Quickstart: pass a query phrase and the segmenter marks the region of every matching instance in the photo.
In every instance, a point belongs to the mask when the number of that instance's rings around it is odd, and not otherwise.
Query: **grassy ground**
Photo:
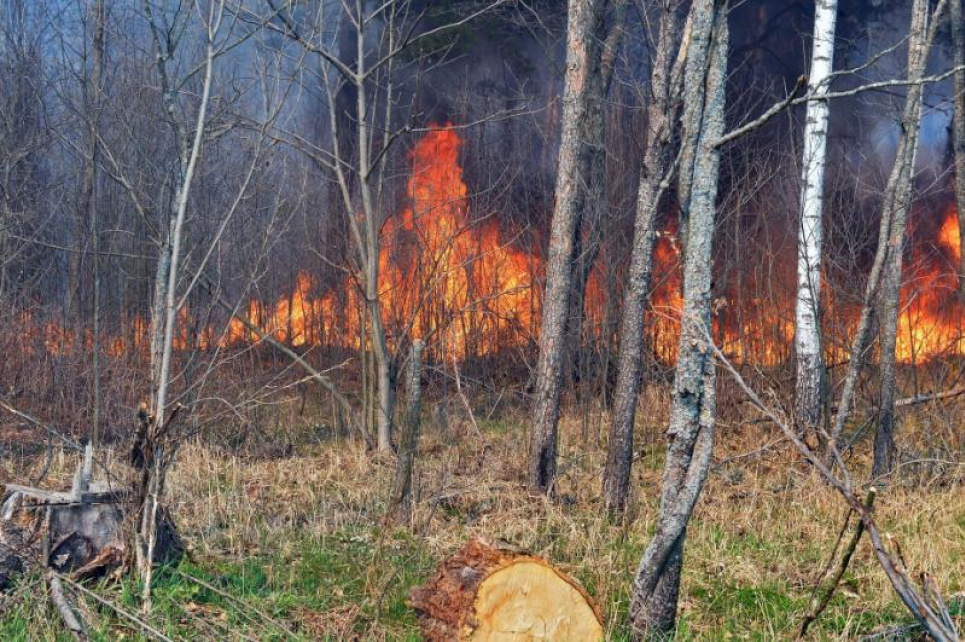
[[[628,593],[633,571],[655,520],[663,446],[653,436],[665,418],[643,412],[641,459],[636,464],[631,524],[612,524],[602,516],[599,473],[604,455],[594,438],[584,444],[575,420],[563,420],[560,497],[551,502],[523,488],[524,420],[481,421],[478,435],[466,426],[426,434],[417,481],[419,500],[411,529],[380,527],[394,461],[366,454],[356,443],[342,441],[300,448],[294,456],[275,459],[239,458],[196,444],[183,450],[169,488],[175,516],[191,551],[177,568],[164,569],[157,581],[154,610],[146,621],[172,638],[282,640],[294,635],[303,639],[418,640],[415,618],[405,602],[409,589],[423,581],[438,562],[474,535],[505,539],[552,560],[577,578],[602,606],[610,639],[625,639]],[[792,637],[808,604],[811,584],[819,573],[845,513],[840,501],[787,449],[779,445],[761,457],[740,458],[715,467],[689,529],[680,610],[679,639],[771,639]],[[965,497],[961,468],[946,468],[939,474],[908,465],[879,498],[877,509],[882,525],[899,540],[912,571],[928,570],[948,596],[965,591]],[[813,628],[813,639],[851,639],[887,625],[907,623],[907,617],[863,541],[838,594]],[[0,601],[0,640],[68,639],[48,602],[43,583],[33,577]],[[143,635],[116,610],[75,595],[98,640],[137,639]],[[766,426],[737,429],[722,424],[718,463],[776,439]],[[98,594],[132,615],[138,613],[135,586],[122,582],[93,587]],[[59,453],[53,465],[54,477],[66,485],[74,461]],[[21,469],[9,462],[2,479],[23,478],[34,462]]]

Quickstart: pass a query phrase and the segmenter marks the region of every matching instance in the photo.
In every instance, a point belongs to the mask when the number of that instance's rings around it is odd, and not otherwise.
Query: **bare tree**
[[[567,319],[573,282],[575,244],[586,202],[591,160],[594,156],[582,131],[583,125],[601,117],[595,113],[601,109],[600,98],[594,91],[593,75],[598,74],[602,51],[601,38],[607,0],[569,0],[561,135],[553,217],[547,263],[545,293],[543,297],[532,426],[530,430],[529,481],[532,487],[544,492],[550,491],[555,481],[557,460],[557,430],[559,418]]]
[[[0,5],[0,81],[5,89],[0,94],[0,295],[10,294],[14,289],[15,282],[13,276],[17,267],[23,265],[29,249],[25,244],[16,242],[16,237],[30,233],[38,223],[42,188],[40,176],[41,154],[49,145],[51,137],[42,124],[41,104],[43,71],[42,44],[37,33],[33,14],[38,8],[22,0],[14,0]]]
[[[629,489],[633,447],[633,432],[642,370],[645,311],[653,266],[653,249],[656,238],[658,208],[670,176],[673,126],[679,106],[680,81],[686,56],[688,34],[684,32],[684,40],[678,47],[679,35],[678,2],[671,0],[657,3],[660,17],[658,40],[651,73],[645,147],[636,202],[633,243],[621,318],[619,351],[614,405],[611,413],[607,460],[603,478],[603,493],[607,508],[613,514],[622,514],[625,510]]]
[[[795,349],[797,368],[795,403],[797,421],[802,429],[813,431],[819,422],[822,402],[823,357],[821,343],[820,313],[821,259],[822,250],[824,181],[828,117],[828,101],[822,97],[829,92],[833,61],[837,7],[837,0],[816,0],[808,90],[811,99],[807,104],[802,170],[802,187],[798,236],[798,276],[796,306]]]
[[[643,555],[634,579],[630,608],[630,621],[637,635],[660,634],[674,629],[687,525],[709,471],[714,441],[716,416],[715,395],[715,368],[712,350],[702,338],[711,326],[712,255],[720,154],[717,144],[723,133],[728,43],[727,5],[713,0],[696,0],[691,9],[691,41],[686,64],[683,91],[682,142],[684,149],[680,171],[682,215],[687,221],[681,327],[660,509],[655,532]]]
[[[391,451],[397,360],[388,342],[380,279],[381,231],[387,208],[387,165],[394,142],[416,127],[401,122],[397,73],[405,56],[417,48],[420,43],[463,25],[505,0],[496,0],[461,18],[418,32],[428,8],[417,9],[409,0],[391,0],[370,8],[364,0],[344,3],[333,12],[325,1],[307,9],[308,18],[299,19],[300,3],[290,0],[283,2],[267,1],[279,18],[269,26],[293,40],[315,58],[328,112],[328,144],[319,146],[301,136],[287,137],[295,146],[333,174],[352,241],[355,268],[360,277],[367,315],[368,338],[375,362],[377,449]],[[332,42],[331,33],[349,31],[355,51],[344,42]],[[345,88],[355,99],[347,114],[344,104]]]
[[[882,218],[892,218],[888,237],[879,237],[879,243],[886,242],[888,257],[884,270],[879,298],[880,334],[880,401],[878,429],[875,435],[873,473],[876,476],[890,472],[893,464],[896,388],[896,350],[905,231],[912,193],[912,185],[917,154],[924,89],[920,81],[924,75],[930,47],[929,20],[937,22],[938,16],[930,16],[928,0],[916,0],[912,7],[912,17],[909,35],[907,68],[909,82],[900,126],[908,152],[895,187],[894,199],[882,213]],[[945,0],[939,3],[939,11]]]
[[[920,7],[922,0],[916,0],[912,13],[912,25],[909,32],[908,79],[895,83],[907,86],[907,91],[895,159],[884,190],[876,250],[863,296],[861,311],[851,344],[848,368],[841,385],[842,390],[830,435],[832,441],[839,441],[852,410],[860,375],[868,353],[876,304],[882,284],[886,281],[885,273],[887,269],[895,270],[896,266],[888,267],[889,260],[893,260],[896,253],[900,255],[906,217],[911,195],[912,179],[917,151],[923,85],[929,78],[924,77],[924,68],[946,0],[941,0],[928,17],[928,5]],[[901,226],[901,235],[895,237],[892,230],[897,221]],[[883,83],[870,83],[862,88],[870,88]],[[889,351],[893,361],[894,343]],[[883,357],[887,348],[882,344]],[[883,364],[886,377],[888,366]],[[919,68],[913,68],[910,63],[915,63]],[[897,266],[900,278],[900,262]],[[896,240],[899,245],[891,246]]]
[[[83,92],[86,133],[83,176],[76,210],[78,222],[89,228],[92,241],[93,270],[92,333],[92,369],[93,405],[91,423],[91,443],[96,449],[100,435],[100,415],[101,397],[100,374],[100,338],[101,271],[98,206],[93,195],[97,179],[98,149],[98,131],[103,90],[105,59],[105,26],[107,18],[105,0],[96,0],[93,9],[94,30],[91,47],[92,65],[89,81],[84,83]]]
[[[954,109],[952,119],[952,137],[954,170],[954,192],[959,223],[959,234],[960,248],[965,249],[965,17],[963,13],[961,0],[949,0],[950,6],[951,35],[953,51],[953,62],[956,69],[954,76]],[[961,253],[961,261],[959,267],[959,285],[962,299],[965,303],[965,251]]]
[[[158,71],[162,86],[162,96],[176,134],[180,167],[180,175],[167,223],[166,233],[162,239],[155,283],[151,342],[152,374],[151,441],[156,442],[161,432],[168,427],[168,398],[171,379],[171,361],[179,307],[177,289],[180,270],[182,243],[190,193],[203,143],[213,76],[217,36],[225,16],[225,2],[211,3],[204,20],[206,37],[202,91],[192,132],[175,117],[177,90],[172,84],[170,65],[175,51],[173,42],[155,18],[151,0],[145,0],[144,8],[156,50]],[[149,471],[141,511],[135,551],[137,567],[143,583],[143,599],[146,610],[150,608],[154,553],[156,543],[158,509],[164,486],[165,453],[155,452],[143,469]]]

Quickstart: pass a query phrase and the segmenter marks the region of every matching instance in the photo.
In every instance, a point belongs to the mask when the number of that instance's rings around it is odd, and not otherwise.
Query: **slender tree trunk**
[[[545,294],[543,298],[539,357],[536,368],[536,385],[531,433],[529,479],[531,486],[545,492],[550,490],[556,478],[557,437],[562,379],[562,369],[566,338],[566,323],[572,286],[575,239],[585,205],[589,162],[593,156],[582,135],[583,126],[594,118],[593,111],[601,107],[593,97],[591,75],[599,72],[600,56],[600,32],[603,20],[605,0],[568,0],[567,50],[561,138],[555,204],[548,255]]]
[[[670,163],[671,132],[674,115],[671,81],[674,49],[678,37],[677,1],[670,0],[661,4],[659,39],[651,76],[651,100],[647,112],[647,136],[638,189],[631,260],[625,291],[621,320],[616,389],[609,430],[608,454],[603,477],[603,497],[610,515],[618,515],[624,512],[628,498],[633,450],[633,429],[642,373],[643,333],[647,299],[650,287],[654,245],[656,237],[658,208]]]
[[[106,11],[104,0],[97,0],[94,9],[95,30],[92,45],[93,58],[89,94],[87,98],[88,123],[87,154],[85,160],[82,203],[85,207],[92,237],[93,261],[93,299],[92,308],[93,322],[92,345],[92,385],[93,391],[91,427],[91,443],[95,449],[98,445],[100,434],[100,407],[101,403],[100,370],[100,333],[101,265],[99,233],[98,208],[94,198],[97,174],[96,169],[99,145],[97,140],[101,101],[103,68],[105,59],[105,33]]]
[[[86,254],[86,242],[79,241],[87,235],[91,235],[94,256],[95,290],[97,285],[98,243],[95,217],[94,194],[98,145],[97,138],[100,99],[104,59],[104,32],[105,8],[103,0],[99,0],[92,6],[93,32],[91,51],[91,73],[82,88],[86,121],[86,134],[83,170],[75,214],[75,251],[70,254],[68,281],[68,313],[74,317],[69,320],[76,323],[75,331],[82,345],[82,330],[80,323],[83,314],[80,282],[82,277],[83,259]],[[94,396],[99,396],[97,381],[97,356],[95,351],[94,371],[95,375]],[[93,435],[97,432],[95,416]],[[97,414],[96,403],[93,414]]]
[[[802,187],[798,244],[798,279],[796,305],[795,345],[797,369],[795,405],[796,422],[801,429],[811,432],[819,425],[822,402],[823,359],[819,310],[821,278],[823,193],[828,123],[828,100],[820,99],[808,101],[802,167]],[[817,0],[815,4],[815,17],[808,91],[816,98],[828,93],[833,65],[837,5],[837,0]]]
[[[902,271],[903,247],[918,145],[923,89],[919,81],[924,74],[928,55],[927,37],[929,18],[929,6],[927,0],[916,0],[913,5],[912,21],[909,36],[908,70],[909,78],[913,83],[908,88],[902,126],[911,148],[910,157],[897,186],[891,233],[887,241],[890,260],[885,268],[880,295],[880,399],[879,422],[874,445],[873,477],[890,473],[893,465],[896,387],[896,350],[898,321],[900,309],[900,290]]]
[[[902,236],[911,195],[912,179],[917,154],[922,94],[923,89],[920,80],[924,73],[929,50],[934,39],[940,11],[945,7],[941,1],[929,21],[927,0],[915,0],[912,11],[912,23],[909,33],[909,59],[908,74],[909,80],[895,160],[884,192],[877,248],[865,290],[862,308],[850,353],[850,358],[831,434],[832,441],[839,440],[850,414],[857,388],[858,381],[870,343],[873,318],[882,287],[888,277],[889,263],[900,250],[901,236],[897,241],[892,229],[899,224]],[[886,350],[882,347],[882,365],[887,372],[886,358],[894,359],[894,349]],[[882,325],[887,327],[887,321],[882,319]],[[887,306],[877,305],[881,311]],[[883,334],[883,341],[890,341]],[[881,437],[888,440],[887,434]]]
[[[662,486],[661,506],[655,534],[644,553],[634,580],[629,619],[637,636],[664,635],[674,628],[686,529],[709,470],[714,441],[715,421],[715,368],[711,341],[712,252],[720,153],[715,141],[723,134],[728,41],[726,2],[717,7],[714,0],[695,0],[692,16],[693,39],[687,61],[684,91],[683,137],[696,139],[693,165],[682,165],[681,172],[687,176],[689,198],[684,209],[688,216],[684,271],[684,298],[674,392],[668,435],[669,442]]]
[[[955,165],[954,188],[959,225],[959,234],[960,248],[965,250],[965,19],[962,8],[962,0],[949,0],[951,8],[951,28],[953,52],[953,63],[958,69],[954,75],[954,110],[952,124],[954,167]],[[961,252],[961,261],[959,267],[959,286],[962,299],[965,306],[965,252]]]
[[[179,300],[176,293],[180,271],[182,241],[190,194],[201,152],[213,79],[215,52],[214,38],[218,32],[224,12],[224,3],[212,8],[211,23],[206,25],[207,39],[202,90],[191,141],[183,135],[185,128],[175,124],[182,167],[172,208],[169,214],[167,235],[161,247],[156,275],[154,308],[152,318],[152,370],[153,412],[149,429],[149,439],[153,442],[166,423],[174,341],[179,307]],[[137,569],[143,582],[142,599],[144,611],[150,611],[154,552],[156,542],[158,509],[164,489],[166,468],[173,453],[163,453],[158,445],[154,444],[151,457],[144,465],[147,476],[141,501],[135,551]],[[175,94],[169,83],[166,64],[168,58],[162,56],[160,41],[149,2],[145,2],[145,10],[158,47],[158,70],[162,80],[162,92],[169,116],[174,117],[173,105]]]
[[[370,329],[374,356],[376,364],[376,425],[378,450],[384,452],[392,451],[392,424],[394,412],[395,383],[393,358],[389,351],[379,295],[379,267],[380,247],[377,199],[372,183],[372,171],[370,119],[373,115],[366,85],[366,21],[363,0],[356,0],[356,103],[357,141],[359,160],[358,180],[365,221],[365,236],[366,250],[364,254],[366,295],[371,324]]]
[[[575,236],[574,261],[574,285],[570,302],[568,334],[569,338],[568,358],[571,363],[568,368],[569,372],[579,371],[580,385],[577,390],[582,404],[587,387],[583,379],[590,374],[584,370],[586,352],[592,347],[583,343],[583,333],[587,287],[603,241],[608,211],[606,131],[606,101],[615,71],[617,54],[624,34],[628,0],[612,0],[611,23],[602,47],[599,73],[591,75],[590,99],[598,102],[599,108],[589,110],[590,119],[582,128],[584,139],[589,151],[587,183],[586,208],[581,221],[581,231]]]
[[[412,478],[420,437],[421,389],[422,361],[424,343],[420,340],[416,340],[412,343],[408,385],[408,402],[404,431],[400,440],[396,476],[389,510],[388,517],[401,523],[408,522],[411,516],[412,496]]]

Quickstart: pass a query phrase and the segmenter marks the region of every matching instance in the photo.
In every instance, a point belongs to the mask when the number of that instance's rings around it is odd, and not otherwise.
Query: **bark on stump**
[[[92,454],[89,447],[77,472],[72,489],[68,491],[55,491],[7,483],[0,508],[0,589],[9,588],[25,568],[40,566],[50,568],[60,573],[70,573],[76,579],[90,579],[105,576],[124,565],[127,553],[125,522],[130,512],[130,493],[112,488],[110,483],[91,481]],[[165,508],[159,507],[157,545],[155,549],[155,563],[173,563],[183,555],[184,548],[174,524]]]
[[[524,640],[587,641],[603,639],[604,631],[599,611],[587,593],[572,579],[541,558],[496,548],[475,538],[439,565],[436,574],[425,584],[410,592],[410,604],[416,610],[423,636],[430,642],[457,640]]]

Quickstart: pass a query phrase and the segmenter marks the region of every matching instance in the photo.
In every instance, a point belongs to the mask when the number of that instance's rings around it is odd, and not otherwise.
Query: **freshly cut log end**
[[[416,611],[424,637],[431,642],[458,640],[526,640],[583,641],[602,640],[604,632],[598,609],[583,589],[571,578],[541,558],[499,549],[477,539],[469,542],[457,553],[441,563],[436,573],[425,585],[412,590],[409,602]]]

